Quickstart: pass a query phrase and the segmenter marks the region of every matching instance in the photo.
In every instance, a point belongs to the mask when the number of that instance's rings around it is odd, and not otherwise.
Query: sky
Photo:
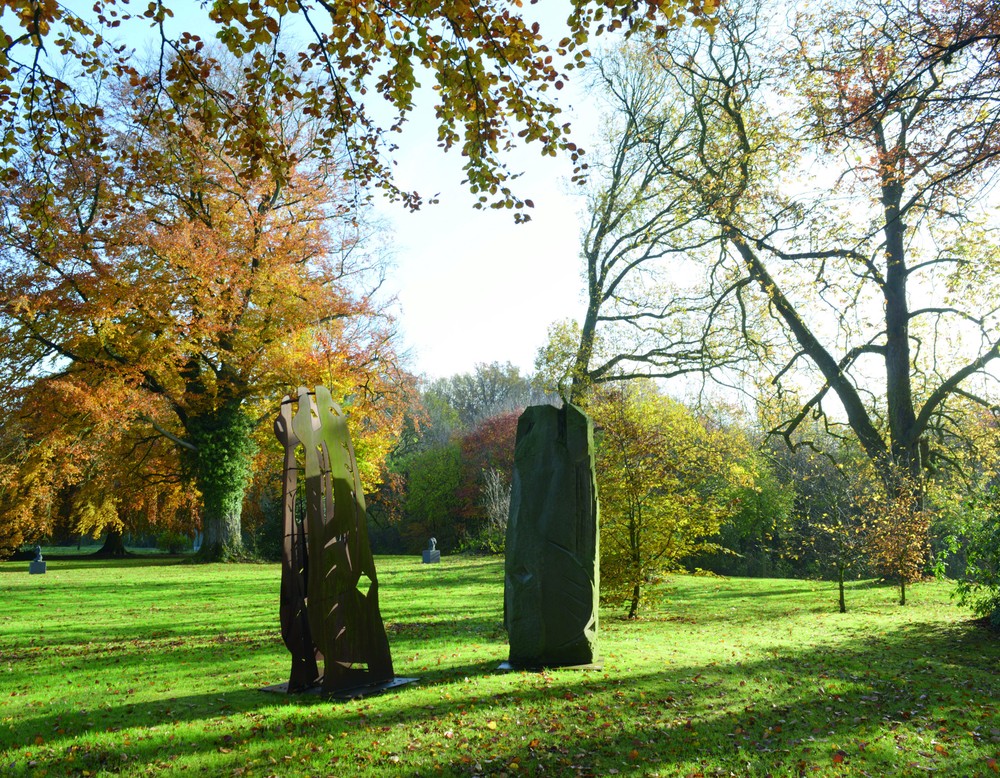
[[[472,371],[477,363],[511,362],[525,374],[532,372],[536,353],[545,343],[549,324],[568,318],[581,320],[585,309],[583,266],[579,253],[585,205],[580,186],[571,184],[572,165],[567,158],[542,157],[538,145],[526,144],[511,157],[511,169],[524,173],[513,185],[518,195],[535,203],[528,224],[514,224],[513,210],[474,210],[475,199],[463,186],[462,158],[459,152],[438,149],[432,103],[420,99],[402,136],[396,156],[399,186],[426,195],[439,194],[439,202],[412,213],[399,204],[380,202],[377,209],[392,227],[395,265],[388,281],[399,298],[401,331],[410,353],[410,370],[434,379]],[[574,141],[586,149],[595,135],[600,117],[582,84],[584,73],[576,71],[558,97],[564,120],[571,123]],[[562,3],[553,3],[541,12],[542,30],[560,36],[566,9]]]
[[[584,308],[582,268],[579,251],[584,202],[577,186],[569,183],[572,167],[568,160],[541,156],[535,147],[520,149],[512,166],[525,174],[515,183],[518,194],[535,202],[528,224],[515,224],[511,210],[474,210],[474,198],[462,186],[461,155],[438,150],[431,127],[416,126],[402,140],[398,157],[399,185],[429,194],[440,193],[439,203],[411,213],[399,204],[380,203],[379,210],[391,225],[394,266],[388,281],[399,297],[402,335],[410,353],[410,369],[431,378],[471,372],[477,363],[510,362],[526,373],[532,372],[536,352],[544,345],[550,323],[567,318],[581,319]],[[581,137],[587,120],[581,118]]]
[[[409,371],[432,379],[472,371],[477,363],[511,362],[525,374],[532,372],[536,352],[544,345],[549,324],[567,318],[581,318],[584,308],[581,260],[579,254],[583,197],[570,191],[572,166],[568,159],[542,157],[538,146],[528,145],[509,158],[512,170],[525,172],[513,188],[520,197],[534,201],[531,223],[515,225],[512,211],[475,210],[474,199],[463,185],[462,158],[458,151],[446,153],[438,148],[432,100],[418,101],[402,136],[392,137],[400,146],[394,156],[400,189],[417,191],[425,198],[437,194],[440,203],[412,213],[400,204],[377,199],[378,216],[391,228],[392,266],[386,286],[398,299],[397,314]],[[597,121],[579,84],[584,76],[578,72],[558,94],[565,120],[573,124],[575,142],[584,146]],[[537,18],[550,39],[562,36],[568,9],[566,0],[546,0],[545,7],[531,6],[531,19]],[[196,0],[171,0],[173,33],[203,25],[204,12]],[[148,47],[152,33],[142,23],[118,30],[126,43],[141,51]],[[67,7],[89,19],[89,4],[83,0],[67,0]],[[283,33],[292,39],[305,33],[292,28]]]

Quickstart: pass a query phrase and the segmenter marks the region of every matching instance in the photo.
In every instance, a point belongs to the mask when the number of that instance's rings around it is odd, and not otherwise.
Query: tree
[[[792,517],[797,494],[794,481],[780,478],[773,457],[767,449],[761,449],[759,444],[746,434],[747,446],[736,465],[745,473],[739,482],[728,487],[729,498],[734,504],[734,511],[719,530],[718,544],[723,550],[719,553],[697,558],[690,563],[724,575],[769,577],[780,576],[789,569],[786,547],[791,531]]]
[[[506,536],[512,493],[512,481],[498,470],[490,468],[483,473],[484,486],[482,490],[480,503],[484,513],[484,524],[479,533],[481,547],[492,553],[501,553],[505,551]]]
[[[710,343],[726,332],[737,335],[744,359],[722,362],[724,381],[737,370],[754,386],[766,379],[789,412],[772,428],[790,440],[810,414],[820,414],[832,432],[851,430],[890,495],[907,489],[897,478],[917,479],[921,469],[941,462],[947,440],[962,434],[949,412],[960,399],[988,403],[993,377],[987,368],[1000,354],[1000,309],[991,283],[1000,255],[983,216],[997,159],[1000,71],[993,13],[977,2],[840,4],[809,13],[767,17],[759,3],[725,3],[713,37],[694,30],[673,30],[640,45],[641,60],[663,80],[666,99],[647,106],[619,89],[621,113],[643,128],[644,156],[657,160],[658,188],[687,206],[664,215],[668,225],[688,224],[687,255],[701,263],[700,301],[686,301],[687,323],[680,342]],[[712,349],[678,350],[676,368],[715,368]]]
[[[652,382],[634,381],[604,385],[594,390],[588,409],[599,431],[597,447],[597,480],[601,503],[601,580],[609,595],[628,597],[630,619],[638,614],[643,586],[654,575],[679,568],[680,561],[695,554],[719,549],[712,540],[735,506],[725,498],[731,474],[729,465],[735,457],[734,442],[720,431],[710,433],[686,408],[661,394]]]
[[[244,59],[248,95],[274,91],[279,97],[303,99],[305,111],[326,123],[319,143],[336,151],[345,141],[351,162],[349,172],[360,184],[374,182],[417,206],[419,195],[399,191],[391,180],[392,133],[400,129],[414,108],[416,90],[425,76],[433,79],[440,146],[461,148],[470,190],[480,194],[480,205],[521,208],[532,205],[510,191],[511,174],[502,163],[503,155],[518,138],[539,143],[543,154],[567,151],[581,168],[581,157],[547,92],[563,88],[567,72],[585,61],[590,33],[685,22],[690,12],[696,24],[710,26],[714,0],[690,3],[679,0],[572,0],[564,37],[553,50],[545,43],[538,24],[500,0],[450,0],[438,3],[324,0],[314,7],[291,0],[213,4],[197,28],[171,34],[172,9],[165,1],[134,9],[124,2],[97,0],[88,20],[57,3],[43,0],[13,0],[4,5],[0,55],[0,160],[23,144],[43,149],[79,124],[81,115],[72,80],[63,77],[62,62],[69,57],[86,72],[142,80],[129,50],[112,42],[119,28],[151,28],[160,41],[163,94],[182,106],[202,108],[213,126],[226,127],[230,137],[228,154],[266,164],[280,178],[287,163],[265,117],[256,111],[234,112],[209,76],[212,64],[203,57],[203,28],[211,29],[232,55]],[[275,48],[274,43],[295,25],[310,38],[293,56]],[[374,94],[389,110],[371,107]]]
[[[967,498],[967,503],[964,507],[965,519],[963,533],[967,546],[967,557],[965,569],[961,571],[957,587],[959,604],[970,606],[978,616],[989,619],[994,628],[1000,628],[1000,517],[997,510],[998,489],[994,486],[982,494],[975,494]]]
[[[400,467],[405,476],[404,521],[402,533],[411,551],[426,547],[429,538],[436,538],[441,549],[447,551],[455,550],[465,532],[465,525],[461,513],[458,492],[462,471],[461,452],[457,441],[417,452],[406,458]]]
[[[845,582],[849,572],[857,578],[868,569],[868,522],[860,503],[860,495],[870,491],[871,470],[853,448],[835,441],[824,441],[820,447],[823,453],[804,446],[794,453],[785,451],[782,458],[796,484],[796,528],[787,552],[798,561],[800,572],[835,576],[838,586],[838,608],[841,613],[847,612]],[[823,438],[822,431],[818,431],[815,438]]]
[[[876,569],[882,574],[896,579],[899,587],[899,605],[906,605],[906,585],[923,577],[928,559],[930,515],[923,507],[923,490],[904,475],[895,480],[899,486],[894,494],[887,495],[881,490],[866,495],[862,503],[867,530],[865,548]]]
[[[346,404],[360,434],[359,459],[370,444],[369,468],[376,469],[388,446],[375,438],[393,434],[395,394],[392,322],[361,283],[381,278],[357,240],[361,227],[334,161],[316,156],[316,127],[303,108],[273,90],[252,95],[238,68],[235,77],[215,69],[212,82],[232,96],[231,111],[257,110],[268,117],[273,142],[284,147],[281,176],[273,166],[243,165],[227,151],[235,140],[195,105],[180,113],[160,103],[152,80],[116,85],[115,99],[87,120],[102,126],[99,134],[85,127],[50,150],[25,149],[15,157],[2,186],[0,315],[6,335],[0,345],[5,397],[17,398],[5,411],[32,420],[5,488],[24,499],[52,501],[72,486],[78,520],[111,526],[122,517],[119,485],[123,480],[145,494],[152,483],[197,486],[206,557],[220,558],[241,553],[240,515],[257,448],[254,431],[267,428],[282,394],[303,383],[326,383]],[[92,148],[87,142],[101,134],[114,144]],[[48,480],[48,491],[40,494],[32,472]],[[5,520],[18,520],[11,502]],[[44,525],[46,510],[34,514]]]
[[[513,471],[513,464],[518,420],[523,407],[484,420],[473,430],[461,438],[462,476],[458,491],[467,525],[466,545],[495,553],[503,550]]]
[[[587,306],[577,332],[554,330],[540,366],[554,363],[570,385],[569,401],[580,402],[592,384],[641,377],[665,379],[700,371],[710,362],[717,371],[742,356],[728,338],[713,338],[706,331],[689,338],[683,326],[691,293],[680,280],[690,275],[683,266],[701,212],[690,203],[688,193],[660,174],[665,160],[650,151],[648,114],[661,111],[670,116],[668,131],[675,137],[659,141],[656,151],[674,144],[689,130],[693,117],[680,117],[676,104],[670,104],[667,84],[643,62],[644,52],[626,45],[592,62],[593,92],[605,96],[604,136],[590,162],[588,205],[589,220],[582,237],[581,254],[585,268]],[[571,338],[572,351],[560,356],[559,343]]]
[[[522,376],[519,368],[510,363],[477,363],[472,372],[460,374],[434,381],[428,385],[424,392],[424,404],[446,403],[457,415],[460,428],[469,432],[486,420],[500,415],[522,410],[529,405],[545,402],[552,398],[534,388],[530,377]]]

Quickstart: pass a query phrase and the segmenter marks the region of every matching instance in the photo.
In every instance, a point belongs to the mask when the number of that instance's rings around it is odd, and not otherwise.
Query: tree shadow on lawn
[[[991,774],[985,758],[994,755],[1000,684],[994,672],[1000,653],[996,640],[966,624],[941,628],[921,624],[897,629],[871,640],[857,640],[746,662],[711,662],[630,673],[610,667],[603,672],[492,673],[492,661],[461,662],[422,673],[421,692],[409,687],[361,702],[332,702],[305,696],[285,697],[252,690],[230,689],[136,703],[115,703],[95,711],[38,712],[12,724],[10,741],[23,749],[42,738],[34,758],[48,768],[65,769],[72,754],[74,771],[96,766],[113,771],[132,765],[211,756],[213,769],[232,770],[269,759],[275,737],[292,744],[316,770],[329,758],[341,775],[362,767],[398,774],[488,775],[508,772],[515,761],[521,774],[594,775],[698,768],[707,775],[799,775],[846,769],[880,775],[936,772],[966,776]],[[81,735],[97,731],[102,735],[84,739],[89,745],[82,749]],[[201,729],[187,730],[182,725],[199,722]],[[284,743],[277,756],[288,759]]]
[[[653,590],[656,596],[669,600],[681,593],[686,601],[743,600],[795,597],[801,595],[814,595],[818,592],[832,592],[832,597],[836,598],[837,584],[836,579],[769,579],[729,577],[718,580],[718,584],[711,588],[687,588],[668,583],[659,588]],[[884,588],[892,588],[897,585],[873,579],[847,581],[844,586],[848,595],[853,591]],[[784,581],[788,585],[775,585],[774,581]]]
[[[193,557],[189,555],[137,555],[124,558],[99,558],[93,555],[82,554],[64,555],[45,554],[44,560],[47,564],[46,576],[59,571],[104,569],[115,570],[144,567],[163,567],[189,564]],[[0,574],[28,575],[28,563],[17,561],[0,562]],[[39,576],[38,581],[50,580],[45,577]]]

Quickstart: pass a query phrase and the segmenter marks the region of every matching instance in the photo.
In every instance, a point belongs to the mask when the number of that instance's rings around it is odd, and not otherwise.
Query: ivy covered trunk
[[[243,556],[241,516],[244,497],[250,480],[252,459],[255,453],[255,446],[251,435],[252,423],[238,403],[231,403],[211,413],[192,418],[188,425],[189,438],[195,449],[190,454],[195,480],[202,495],[202,518],[204,538],[200,556],[207,560],[226,560]]]

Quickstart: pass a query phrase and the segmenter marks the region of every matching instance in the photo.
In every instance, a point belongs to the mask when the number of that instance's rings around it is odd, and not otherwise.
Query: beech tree
[[[1000,137],[1000,43],[990,5],[968,0],[961,2],[880,2],[829,6],[769,16],[760,2],[726,2],[713,37],[695,30],[672,30],[640,44],[639,58],[664,83],[665,100],[645,105],[620,90],[620,111],[643,130],[638,152],[656,164],[659,188],[687,207],[663,214],[667,226],[683,224],[670,248],[687,253],[688,267],[700,267],[700,300],[685,299],[683,339],[698,348],[675,350],[675,369],[716,368],[710,343],[730,332],[743,352],[741,361],[726,359],[720,377],[763,386],[785,412],[772,429],[792,441],[806,419],[818,414],[833,433],[854,435],[890,494],[900,489],[899,476],[919,480],[920,471],[944,462],[949,437],[962,435],[953,413],[958,400],[990,404],[994,378],[988,368],[1000,354],[1000,309],[992,283],[999,257],[988,216]]]
[[[255,111],[233,112],[204,67],[203,37],[213,34],[233,55],[244,60],[249,96],[266,90],[305,100],[304,110],[326,122],[318,142],[335,151],[345,142],[351,163],[348,171],[360,184],[375,183],[417,207],[420,196],[394,187],[390,167],[395,147],[389,140],[414,110],[416,92],[423,78],[433,82],[439,146],[461,148],[470,190],[480,194],[480,205],[521,209],[532,203],[515,195],[510,187],[513,174],[503,165],[504,152],[519,139],[538,143],[543,154],[565,151],[582,167],[582,159],[550,95],[565,86],[566,74],[586,61],[589,36],[610,30],[693,23],[710,26],[715,0],[572,0],[562,39],[552,47],[520,4],[497,0],[449,0],[435,4],[405,0],[325,0],[313,6],[292,0],[210,4],[206,19],[186,19],[179,33],[170,2],[129,4],[128,0],[97,0],[87,18],[52,0],[10,0],[0,14],[0,159],[29,142],[41,150],[59,139],[67,127],[80,126],[81,112],[72,82],[62,74],[62,60],[69,57],[90,73],[111,73],[141,81],[130,51],[112,42],[121,29],[151,29],[160,42],[165,95],[177,103],[201,107],[212,131],[216,125],[229,128],[228,153],[265,162],[280,176],[286,162],[265,118]],[[292,56],[273,45],[290,24],[309,36]],[[376,95],[388,111],[370,105]]]
[[[376,304],[379,273],[359,244],[359,215],[332,159],[316,157],[315,124],[300,106],[274,91],[249,95],[250,84],[216,69],[211,80],[233,96],[232,111],[256,110],[269,117],[269,133],[285,154],[280,177],[273,166],[242,164],[227,151],[233,139],[195,105],[164,108],[150,80],[103,85],[118,90],[86,121],[101,125],[100,132],[66,130],[66,141],[44,150],[26,148],[14,156],[0,187],[0,340],[5,424],[16,422],[22,436],[4,466],[3,522],[45,524],[56,500],[70,489],[80,527],[122,529],[124,493],[142,494],[177,511],[191,483],[200,496],[193,510],[205,528],[204,554],[221,559],[241,552],[240,515],[256,452],[255,432],[269,427],[281,396],[298,385],[323,382],[346,404],[361,438],[370,437],[369,465],[376,468],[389,447],[373,439],[395,433],[393,322]],[[88,141],[103,135],[112,145],[92,147]]]

